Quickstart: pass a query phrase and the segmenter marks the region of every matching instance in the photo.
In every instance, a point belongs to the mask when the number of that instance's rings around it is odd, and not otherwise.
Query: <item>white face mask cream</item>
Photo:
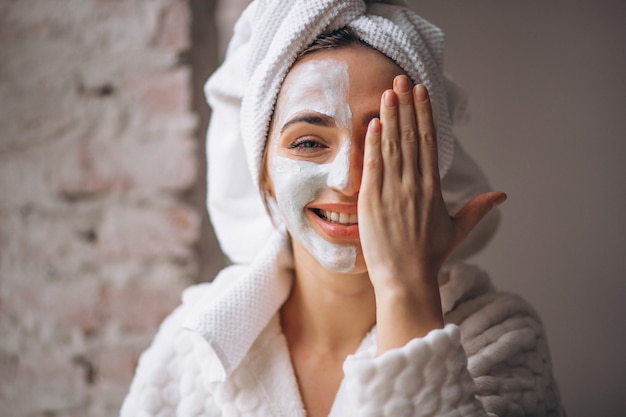
[[[306,215],[306,207],[326,188],[344,189],[350,185],[350,153],[351,143],[348,138],[343,141],[332,162],[322,164],[278,155],[279,129],[295,115],[302,112],[315,112],[332,118],[338,128],[351,130],[351,111],[348,104],[349,80],[347,66],[344,62],[329,59],[303,62],[295,66],[289,74],[284,84],[276,107],[273,137],[273,156],[269,169],[269,175],[273,183],[277,209],[282,216],[292,237],[299,243],[326,269],[336,272],[348,272],[356,266],[357,248],[352,244],[339,244],[328,241],[315,230]]]

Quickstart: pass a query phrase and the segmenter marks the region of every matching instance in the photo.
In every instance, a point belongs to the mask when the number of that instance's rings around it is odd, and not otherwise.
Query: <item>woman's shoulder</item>
[[[181,363],[193,350],[197,350],[195,345],[202,341],[199,335],[188,330],[185,325],[199,305],[218,295],[220,289],[216,282],[208,282],[192,285],[184,290],[181,297],[181,303],[170,312],[159,325],[150,345],[142,355],[138,363],[138,373],[143,369],[162,369],[169,372],[174,376],[177,372],[172,366],[162,366],[169,362]],[[166,379],[153,376],[152,374],[151,379],[157,380]]]
[[[221,271],[213,282],[196,284],[183,291],[181,303],[163,320],[149,347],[144,351],[139,360],[134,378],[122,409],[122,416],[134,416],[146,411],[150,415],[174,413],[177,407],[185,408],[188,402],[192,402],[198,390],[208,388],[208,385],[184,384],[183,380],[192,381],[199,377],[201,371],[204,380],[215,379],[211,372],[218,368],[210,365],[217,360],[214,352],[200,335],[186,328],[185,323],[199,307],[220,295],[240,271],[235,267],[230,267]],[[205,394],[210,399],[211,395],[209,389]],[[208,399],[206,407],[212,406]]]
[[[486,272],[475,266],[464,264],[454,266],[448,270],[448,281],[442,285],[442,302],[447,302],[449,308],[445,315],[446,322],[456,324],[461,331],[461,342],[468,356],[473,375],[486,374],[499,363],[519,360],[532,362],[536,359],[545,366],[550,367],[550,360],[545,332],[540,318],[533,306],[520,295],[495,289]]]
[[[489,410],[496,410],[497,415],[505,414],[514,403],[516,407],[532,409],[529,404],[540,404],[546,411],[555,412],[559,409],[559,394],[557,385],[553,378],[551,360],[546,336],[540,317],[530,303],[519,295],[497,290],[492,284],[486,272],[475,266],[460,263],[446,270],[445,282],[442,286],[442,299],[449,303],[449,310],[446,315],[446,321],[458,325],[461,336],[461,343],[467,355],[467,367],[474,380],[476,392]],[[522,405],[519,398],[523,398]]]

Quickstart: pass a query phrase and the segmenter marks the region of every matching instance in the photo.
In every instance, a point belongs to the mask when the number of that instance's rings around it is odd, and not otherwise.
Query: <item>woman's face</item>
[[[289,71],[279,94],[270,131],[267,149],[267,190],[270,196],[270,202],[283,218],[292,237],[294,246],[300,246],[328,270],[336,272],[366,272],[359,239],[357,204],[362,172],[364,137],[371,118],[378,117],[382,92],[392,87],[394,76],[404,73],[391,60],[371,48],[356,45],[316,52],[303,58]]]

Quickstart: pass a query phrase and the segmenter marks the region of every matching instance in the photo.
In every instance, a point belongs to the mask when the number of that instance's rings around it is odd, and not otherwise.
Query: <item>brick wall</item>
[[[205,241],[208,226],[202,227],[203,199],[198,164],[203,153],[199,121],[191,106],[194,90],[189,56],[191,15],[188,0],[115,1],[99,0],[2,0],[0,10],[0,416],[116,416],[139,355],[150,340],[159,322],[178,302],[182,288],[206,277],[199,272],[198,242]]]

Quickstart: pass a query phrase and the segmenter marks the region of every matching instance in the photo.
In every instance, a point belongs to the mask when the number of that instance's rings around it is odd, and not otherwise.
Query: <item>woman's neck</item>
[[[374,292],[367,274],[342,274],[329,271],[324,268],[304,249],[294,246],[295,276],[292,292],[281,310],[281,320],[285,334],[291,347],[298,346],[306,346],[320,353],[333,353],[339,356],[354,352],[365,335],[375,323],[376,316]]]
[[[312,417],[328,416],[343,376],[342,366],[347,355],[355,352],[365,335],[372,328],[376,317],[374,291],[367,274],[354,275],[333,273],[326,270],[305,250],[294,244],[295,277],[292,291],[280,312],[281,323],[287,342],[294,371],[303,403],[308,415]]]

